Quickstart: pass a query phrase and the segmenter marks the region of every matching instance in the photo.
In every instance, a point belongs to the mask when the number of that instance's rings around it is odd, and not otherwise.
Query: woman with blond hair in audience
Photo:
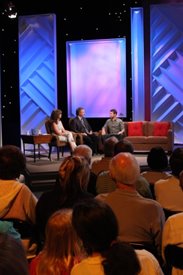
[[[34,258],[30,264],[30,275],[40,275],[44,274],[49,275],[69,275],[72,268],[74,264],[78,262],[79,258],[80,250],[79,243],[76,236],[75,232],[73,229],[71,221],[72,211],[71,209],[64,209],[56,211],[49,219],[46,228],[46,237],[45,244],[43,249],[36,258]]]

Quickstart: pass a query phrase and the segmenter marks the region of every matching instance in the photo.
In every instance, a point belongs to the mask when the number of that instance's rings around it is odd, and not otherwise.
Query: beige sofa
[[[126,135],[125,139],[129,141],[133,144],[135,152],[136,151],[149,151],[152,147],[159,146],[160,146],[166,151],[170,154],[173,150],[174,140],[174,136],[173,123],[171,122],[163,121],[159,122],[155,121],[135,121],[131,122],[123,122],[125,123],[125,127]]]

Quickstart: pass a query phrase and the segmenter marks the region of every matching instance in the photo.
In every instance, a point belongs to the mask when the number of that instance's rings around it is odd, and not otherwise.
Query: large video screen
[[[68,113],[68,117],[72,117],[75,116],[75,112],[78,107],[84,107],[86,112],[86,117],[95,118],[108,117],[110,109],[115,108],[118,112],[118,117],[126,117],[126,38],[118,38],[116,39],[103,39],[80,41],[67,41],[66,44],[67,68],[67,91]]]

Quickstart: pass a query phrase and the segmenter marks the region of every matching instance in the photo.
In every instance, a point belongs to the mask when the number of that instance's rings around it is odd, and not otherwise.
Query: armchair
[[[64,148],[69,147],[68,143],[63,141],[60,141],[57,135],[53,133],[52,134],[51,127],[51,123],[50,119],[47,119],[45,122],[45,126],[47,134],[51,134],[52,136],[51,142],[47,145],[49,145],[49,159],[51,160],[52,147],[56,147],[57,151],[57,158],[59,161],[60,157],[60,149],[62,153],[62,157],[64,154]]]

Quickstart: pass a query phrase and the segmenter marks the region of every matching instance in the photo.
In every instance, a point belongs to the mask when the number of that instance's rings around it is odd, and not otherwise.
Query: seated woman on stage
[[[77,146],[74,140],[72,132],[65,130],[65,129],[61,121],[62,111],[60,109],[56,109],[52,111],[50,118],[51,123],[51,127],[52,133],[53,133],[59,136],[60,141],[68,142],[71,148],[72,153]]]

